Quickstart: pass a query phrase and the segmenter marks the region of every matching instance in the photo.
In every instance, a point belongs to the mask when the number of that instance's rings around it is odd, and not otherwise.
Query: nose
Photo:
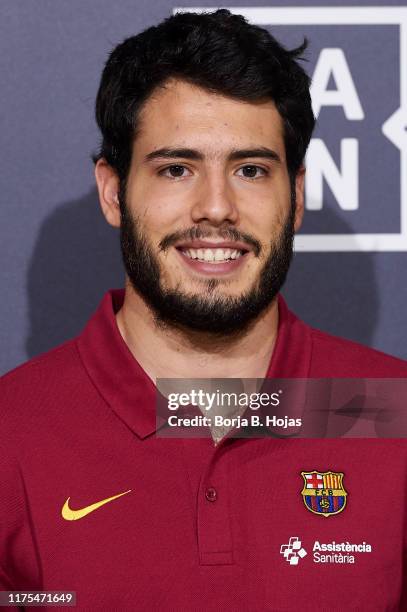
[[[202,179],[202,181],[195,196],[195,201],[192,208],[191,214],[192,220],[196,223],[205,221],[215,226],[219,226],[227,222],[230,224],[236,224],[239,218],[236,198],[225,174],[221,172],[208,173]]]

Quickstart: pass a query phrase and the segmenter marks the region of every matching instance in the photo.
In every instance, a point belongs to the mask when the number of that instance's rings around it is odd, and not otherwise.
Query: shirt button
[[[208,501],[212,502],[216,501],[217,497],[217,492],[215,488],[211,487],[208,487],[205,492],[205,496]]]

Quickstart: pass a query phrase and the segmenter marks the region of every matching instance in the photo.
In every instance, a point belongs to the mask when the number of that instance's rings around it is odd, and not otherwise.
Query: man
[[[179,14],[119,45],[110,56],[103,73],[95,110],[103,138],[95,169],[101,207],[108,223],[119,228],[127,277],[125,291],[110,291],[80,336],[4,376],[1,391],[2,446],[0,464],[0,585],[3,590],[75,591],[80,610],[399,610],[404,604],[406,446],[402,440],[364,439],[282,439],[278,436],[234,438],[232,434],[194,439],[161,437],[156,433],[155,386],[160,378],[403,378],[407,376],[407,363],[310,328],[289,311],[279,293],[290,264],[293,238],[303,217],[304,157],[314,125],[309,93],[309,79],[296,61],[306,46],[287,52],[269,33],[222,9],[209,15]]]

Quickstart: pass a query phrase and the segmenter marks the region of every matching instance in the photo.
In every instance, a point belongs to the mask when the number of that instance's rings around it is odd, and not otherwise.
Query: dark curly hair
[[[272,99],[282,118],[288,170],[292,181],[301,165],[315,124],[309,91],[310,79],[298,62],[307,46],[307,39],[297,49],[287,50],[265,29],[248,23],[246,19],[225,9],[209,13],[181,12],[167,18],[161,23],[123,41],[110,54],[103,71],[96,101],[96,120],[102,134],[102,140],[99,153],[93,156],[94,162],[103,157],[115,169],[122,184],[126,182],[130,166],[133,140],[137,134],[139,111],[156,87],[171,78],[178,78],[201,87],[209,91],[243,101],[255,101]]]

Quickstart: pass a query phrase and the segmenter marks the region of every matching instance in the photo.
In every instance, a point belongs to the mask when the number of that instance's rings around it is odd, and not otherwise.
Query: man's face
[[[212,93],[182,81],[171,80],[148,99],[141,113],[125,194],[121,192],[121,243],[127,274],[135,289],[153,310],[157,321],[206,332],[231,333],[244,329],[268,307],[284,281],[291,257],[293,233],[301,221],[302,207],[302,176],[297,177],[297,209],[295,209],[295,185],[292,193],[286,162],[282,122],[273,102],[247,103]]]

